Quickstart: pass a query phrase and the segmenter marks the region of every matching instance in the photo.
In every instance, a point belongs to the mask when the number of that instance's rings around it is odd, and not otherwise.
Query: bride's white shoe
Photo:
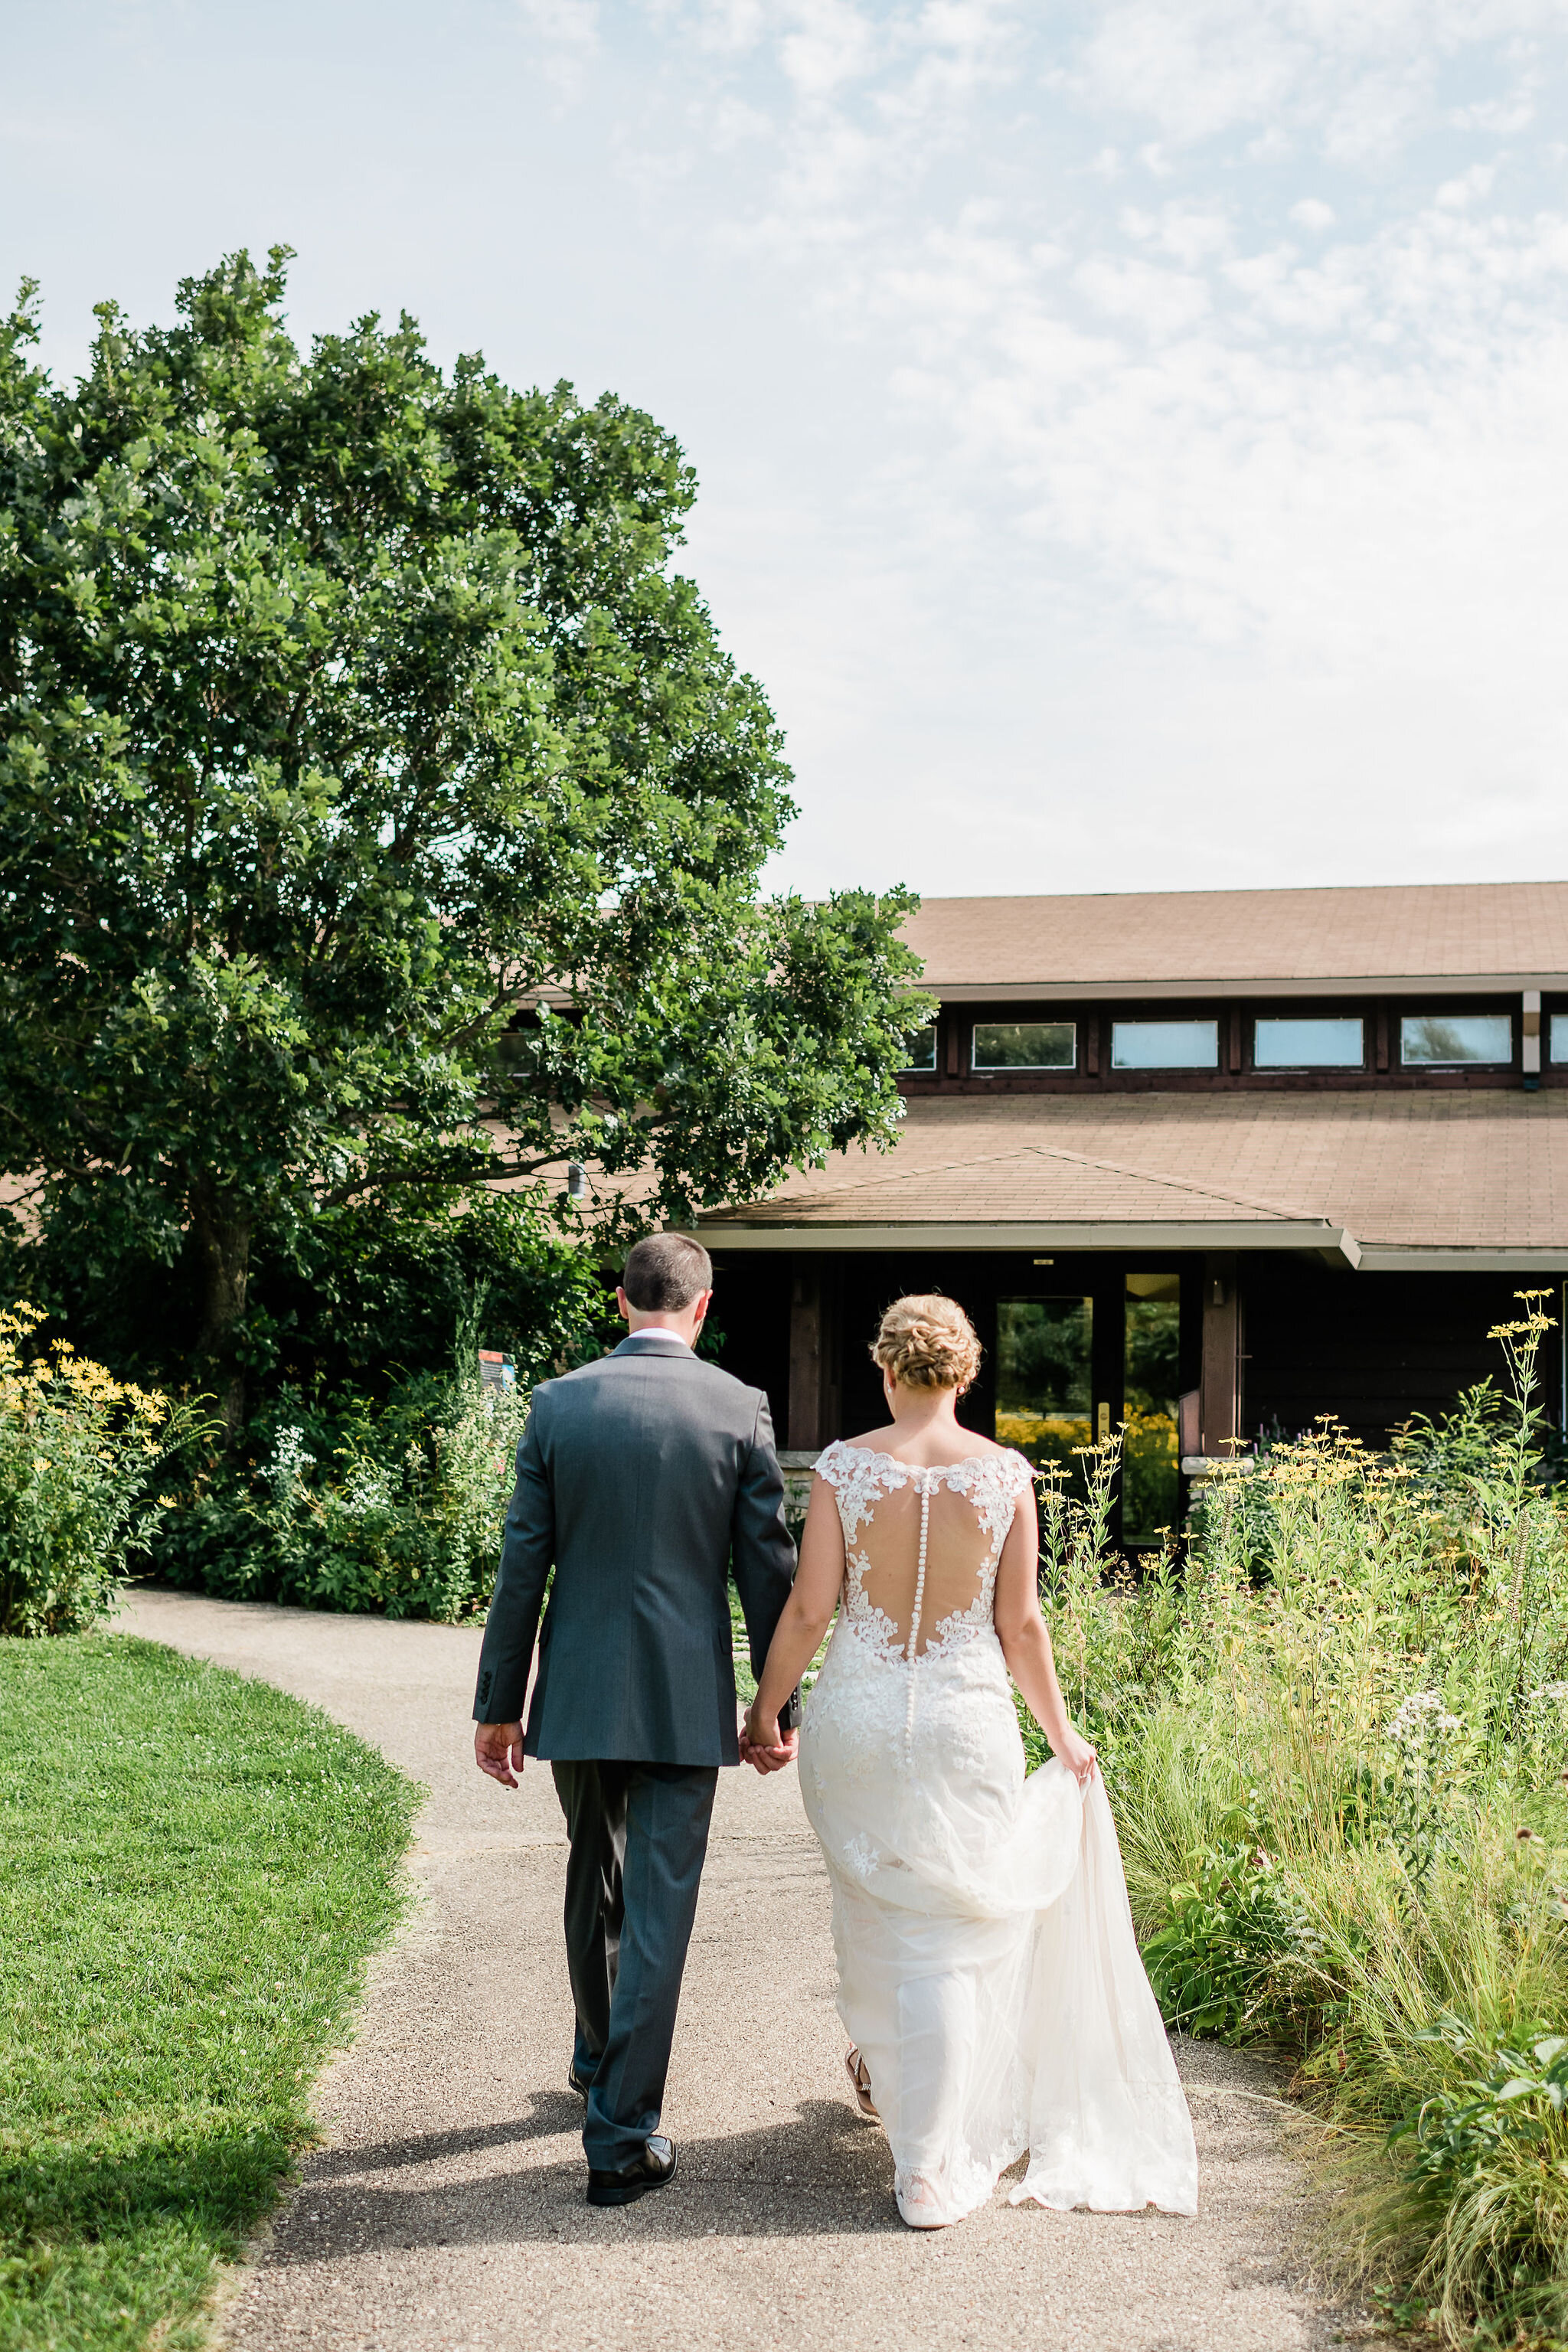
[[[896,2193],[900,2215],[907,2226],[917,2229],[935,2229],[950,2226],[956,2218],[937,2182],[922,2173],[915,2173],[899,2183]]]

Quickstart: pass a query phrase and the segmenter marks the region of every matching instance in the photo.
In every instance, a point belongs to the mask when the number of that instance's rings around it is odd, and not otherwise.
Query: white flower
[[[1437,1738],[1447,1738],[1463,1728],[1459,1718],[1444,1708],[1442,1694],[1433,1689],[1411,1694],[1402,1703],[1388,1726],[1388,1737],[1395,1746],[1407,1748]]]
[[[301,1479],[305,1471],[314,1466],[316,1458],[306,1450],[303,1429],[291,1425],[279,1430],[275,1440],[273,1460],[262,1475],[280,1497],[286,1496]]]
[[[355,1463],[341,1497],[341,1506],[349,1516],[357,1517],[391,1507],[393,1498],[387,1473],[382,1465],[363,1459]]]

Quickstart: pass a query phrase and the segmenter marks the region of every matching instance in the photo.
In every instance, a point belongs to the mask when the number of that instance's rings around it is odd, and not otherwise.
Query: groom
[[[673,2179],[677,2155],[658,2127],[681,1980],[720,1767],[739,1762],[728,1580],[732,1572],[744,1613],[753,1673],[759,1673],[795,1570],[767,1400],[693,1353],[713,1293],[710,1259],[695,1240],[668,1234],[643,1239],[629,1252],[617,1300],[630,1334],[611,1355],[537,1389],[520,1448],[498,1579],[481,1650],[474,1713],[479,1769],[512,1789],[527,1755],[549,1759],[569,1832],[564,1935],[577,2025],[569,2084],[584,2098],[589,2203],[626,2205]],[[540,1665],[525,1737],[520,1719],[537,1637]],[[783,1748],[750,1758],[762,1770],[785,1759]]]

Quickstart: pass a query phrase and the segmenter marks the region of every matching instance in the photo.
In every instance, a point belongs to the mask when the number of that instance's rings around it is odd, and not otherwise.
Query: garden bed
[[[1320,2116],[1320,2245],[1329,2268],[1400,2324],[1452,2344],[1563,2345],[1568,2329],[1568,1496],[1548,1481],[1535,1360],[1549,1323],[1529,1294],[1520,1319],[1499,1329],[1510,1391],[1473,1390],[1444,1422],[1402,1432],[1389,1458],[1368,1455],[1328,1423],[1304,1439],[1265,1448],[1250,1475],[1223,1479],[1196,1513],[1188,1552],[1134,1580],[1109,1560],[1104,1536],[1115,1445],[1089,1456],[1087,1503],[1054,1487],[1044,1503],[1046,1609],[1068,1706],[1098,1746],[1122,1841],[1131,1906],[1152,1983],[1169,2024],[1288,2058],[1298,2094]],[[1026,1719],[1026,1743],[1037,1761],[1045,1743]]]

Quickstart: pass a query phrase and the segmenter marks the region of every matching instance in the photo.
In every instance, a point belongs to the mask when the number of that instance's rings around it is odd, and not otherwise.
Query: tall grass
[[[1497,1328],[1501,1378],[1465,1396],[1446,1421],[1412,1423],[1387,1457],[1372,1457],[1331,1423],[1227,1474],[1198,1512],[1186,1562],[1168,1558],[1137,1584],[1109,1566],[1104,1528],[1115,1449],[1089,1457],[1086,1500],[1055,1486],[1043,1507],[1045,1576],[1063,1684],[1100,1747],[1121,1830],[1130,1890],[1152,1979],[1172,2023],[1286,2053],[1299,2094],[1323,2116],[1323,2249],[1338,2272],[1443,2341],[1550,2342],[1568,2332],[1568,1513],[1544,1480],[1537,1358],[1549,1325],[1539,1293],[1521,1293],[1519,1318]]]

